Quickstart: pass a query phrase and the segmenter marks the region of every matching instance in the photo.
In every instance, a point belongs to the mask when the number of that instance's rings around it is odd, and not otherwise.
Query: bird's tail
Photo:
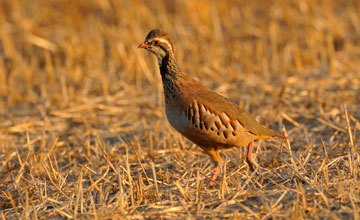
[[[288,137],[277,132],[271,129],[269,129],[270,131],[273,135],[273,136],[278,137],[284,139],[288,139]]]

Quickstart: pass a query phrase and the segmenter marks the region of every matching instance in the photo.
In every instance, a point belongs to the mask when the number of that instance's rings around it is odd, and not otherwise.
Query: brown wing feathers
[[[186,108],[185,113],[192,126],[201,130],[211,131],[223,133],[223,136],[227,139],[231,135],[236,136],[238,132],[244,132],[248,131],[248,132],[252,133],[252,131],[247,129],[241,121],[230,116],[230,114],[226,112],[219,112],[204,104],[194,99]],[[269,137],[274,136],[285,139],[288,137],[282,135],[271,129],[266,128],[258,123],[254,120],[254,122],[250,122],[255,126],[260,127],[261,131],[266,129],[266,134],[263,135],[264,137],[269,136]]]
[[[208,131],[219,132],[219,134],[223,135],[226,139],[232,135],[235,136],[237,135],[237,132],[244,131],[244,128],[238,120],[231,120],[230,116],[225,112],[218,112],[212,109],[209,106],[205,105],[194,99],[187,107],[185,113],[192,126],[196,128],[200,129],[204,131]]]

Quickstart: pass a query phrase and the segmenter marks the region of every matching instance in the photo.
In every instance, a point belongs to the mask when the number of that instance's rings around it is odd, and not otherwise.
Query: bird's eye
[[[151,43],[156,46],[160,44],[159,40],[155,40]]]

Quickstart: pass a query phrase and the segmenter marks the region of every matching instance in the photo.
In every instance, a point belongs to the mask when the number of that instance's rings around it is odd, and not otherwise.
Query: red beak
[[[148,48],[149,47],[148,42],[144,42],[144,43],[139,44],[138,48]]]

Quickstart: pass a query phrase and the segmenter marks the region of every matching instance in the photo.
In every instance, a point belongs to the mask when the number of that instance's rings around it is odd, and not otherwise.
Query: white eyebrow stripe
[[[167,46],[173,50],[172,45],[166,40],[162,38],[155,38],[152,40],[157,40],[161,42],[162,43],[166,44]]]

